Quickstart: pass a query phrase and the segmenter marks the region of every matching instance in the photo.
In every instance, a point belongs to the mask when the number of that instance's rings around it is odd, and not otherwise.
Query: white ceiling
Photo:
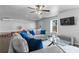
[[[79,5],[59,5],[59,12],[63,12],[69,10],[77,8],[79,8]]]
[[[5,18],[3,17],[7,17],[11,19],[19,19],[32,20],[39,20],[40,19],[38,15],[35,13],[28,13],[32,11],[31,9],[27,8],[28,6],[33,7],[35,6],[31,5],[0,5],[0,19]],[[62,11],[71,9],[75,8],[79,8],[79,5],[69,5],[71,6],[67,5],[62,5],[58,6],[54,5],[45,5],[47,6],[43,9],[47,9],[51,11],[48,13],[43,13],[43,17],[45,18],[46,17],[50,17],[54,16],[58,14],[58,12],[62,12]]]

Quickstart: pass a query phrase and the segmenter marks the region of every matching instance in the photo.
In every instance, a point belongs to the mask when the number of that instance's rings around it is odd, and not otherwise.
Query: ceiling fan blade
[[[37,7],[42,7],[40,6],[45,7],[44,5],[43,5],[34,5]]]
[[[50,12],[50,10],[49,10],[43,10],[41,11]]]
[[[44,8],[46,6],[42,5],[34,5],[39,9]]]
[[[35,8],[29,7],[27,7],[27,8],[35,10]]]
[[[39,5],[34,5],[38,8],[41,6]]]
[[[33,11],[29,13],[34,13],[36,11]]]

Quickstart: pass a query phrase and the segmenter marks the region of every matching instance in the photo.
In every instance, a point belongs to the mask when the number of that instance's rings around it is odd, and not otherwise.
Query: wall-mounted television
[[[73,17],[61,18],[60,20],[60,24],[63,25],[74,25],[75,24],[74,17],[73,15]]]

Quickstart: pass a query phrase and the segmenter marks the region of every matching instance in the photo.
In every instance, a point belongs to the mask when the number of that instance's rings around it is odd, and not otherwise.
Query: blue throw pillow
[[[42,30],[41,29],[40,34],[46,34],[46,30]]]
[[[44,48],[43,47],[42,41],[39,39],[40,40],[36,39],[31,39],[31,41],[30,39],[28,43],[29,47],[29,52],[34,51],[40,49]]]
[[[28,32],[22,31],[21,30],[20,35],[26,40],[30,40],[30,36],[26,33]]]
[[[35,34],[34,30],[30,30],[32,31],[28,31],[33,35],[35,35]]]

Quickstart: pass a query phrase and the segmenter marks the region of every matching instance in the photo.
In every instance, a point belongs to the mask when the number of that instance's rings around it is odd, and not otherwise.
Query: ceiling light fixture
[[[50,12],[50,10],[46,9],[44,9],[45,5],[35,5],[34,8],[30,7],[27,8],[34,10],[29,13],[36,13],[41,19],[43,17],[43,13],[48,12]]]

